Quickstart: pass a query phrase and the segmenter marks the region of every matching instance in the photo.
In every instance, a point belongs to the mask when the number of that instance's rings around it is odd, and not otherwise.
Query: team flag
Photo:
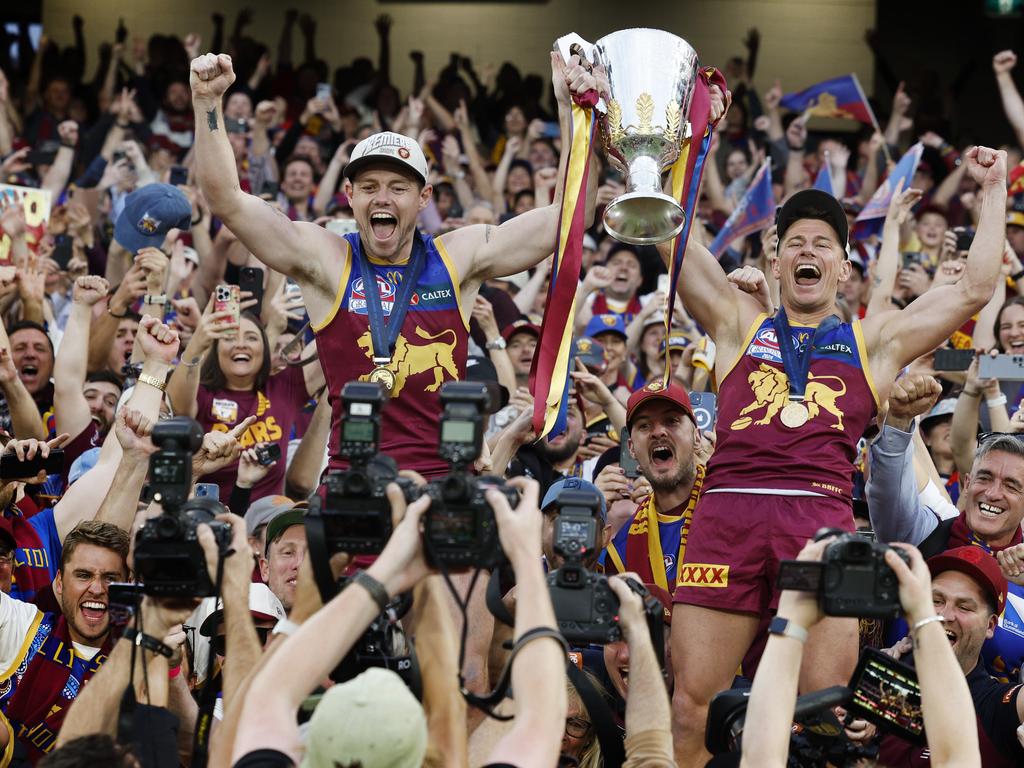
[[[775,201],[772,187],[771,162],[767,160],[758,171],[748,187],[744,196],[710,245],[709,250],[717,257],[721,256],[732,241],[767,228],[772,225],[775,215]]]
[[[909,188],[921,158],[924,146],[919,142],[911,147],[899,160],[857,217],[857,222],[885,217],[894,192],[899,182],[903,180],[903,189]]]
[[[823,191],[835,197],[828,161],[826,161],[821,167],[812,188]]]
[[[795,112],[806,113],[812,117],[841,118],[853,119],[869,125],[877,125],[873,113],[855,74],[850,74],[815,84],[799,92],[783,95],[780,105]]]

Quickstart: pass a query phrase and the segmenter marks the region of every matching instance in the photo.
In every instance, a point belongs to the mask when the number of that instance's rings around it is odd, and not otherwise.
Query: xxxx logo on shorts
[[[720,588],[726,588],[728,584],[729,566],[708,564],[690,563],[681,567],[676,586]]]

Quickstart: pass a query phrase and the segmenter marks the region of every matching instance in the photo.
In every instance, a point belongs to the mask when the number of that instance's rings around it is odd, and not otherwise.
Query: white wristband
[[[282,634],[287,636],[291,636],[299,629],[300,625],[286,618],[284,619],[280,619],[273,629],[271,634],[274,635]]]
[[[986,400],[986,405],[990,408],[998,407],[1003,406],[1007,404],[1007,398],[1005,394],[1001,394],[996,397]]]

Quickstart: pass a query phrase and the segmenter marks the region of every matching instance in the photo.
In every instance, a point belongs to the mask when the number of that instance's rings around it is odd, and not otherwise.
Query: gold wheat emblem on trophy
[[[607,124],[610,142],[614,143],[620,141],[625,136],[622,126],[622,113],[620,104],[615,99],[609,99],[607,106]]]
[[[665,139],[670,143],[674,143],[678,139],[681,116],[681,108],[679,102],[669,103],[666,109],[666,128],[664,134]]]
[[[642,135],[649,135],[652,131],[652,121],[655,107],[653,98],[648,92],[642,92],[638,97],[636,103],[636,110],[639,121],[638,132]]]

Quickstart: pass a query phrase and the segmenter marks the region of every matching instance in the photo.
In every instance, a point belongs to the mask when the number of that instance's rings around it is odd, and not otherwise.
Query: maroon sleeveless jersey
[[[440,239],[424,238],[426,260],[411,299],[389,368],[395,374],[395,385],[382,411],[380,452],[395,458],[400,469],[413,469],[429,478],[445,474],[449,467],[438,455],[441,407],[439,392],[443,383],[464,377],[469,328],[461,313],[459,301],[459,277]],[[325,321],[314,327],[319,357],[327,382],[332,411],[329,451],[329,469],[339,469],[346,464],[338,454],[342,410],[340,394],[345,383],[355,380],[367,381],[374,366],[367,310],[367,297],[358,263],[353,258],[353,243],[358,247],[358,233],[347,234],[342,256],[344,267],[333,307]],[[385,318],[390,316],[407,265],[377,263],[371,258]]]
[[[850,500],[856,445],[877,411],[877,396],[868,366],[860,321],[838,325],[819,340],[811,358],[805,401],[810,417],[801,427],[789,428],[781,422],[781,410],[787,405],[789,388],[772,319],[761,314],[753,324],[743,346],[742,355],[722,379],[718,393],[717,441],[704,484],[705,491],[717,489],[776,490],[820,494]],[[802,350],[810,341],[815,329],[792,326],[795,347]]]

